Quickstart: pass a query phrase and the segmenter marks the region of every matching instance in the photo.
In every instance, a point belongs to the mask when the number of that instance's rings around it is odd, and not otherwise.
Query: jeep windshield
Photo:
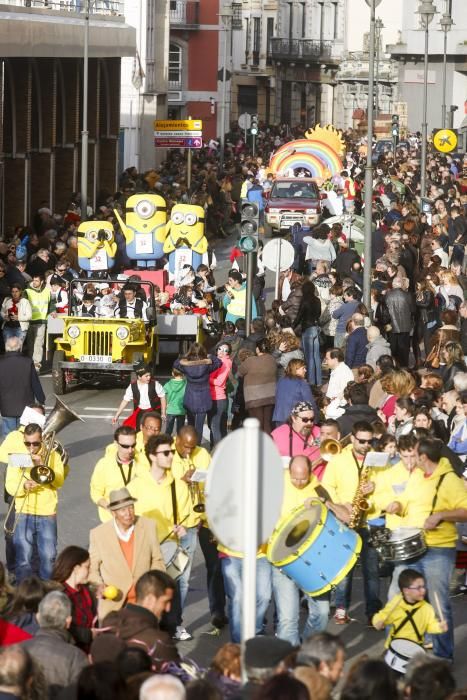
[[[308,182],[302,183],[298,182],[275,182],[272,188],[270,198],[281,199],[291,199],[295,198],[306,199],[318,199],[319,195],[316,184]]]

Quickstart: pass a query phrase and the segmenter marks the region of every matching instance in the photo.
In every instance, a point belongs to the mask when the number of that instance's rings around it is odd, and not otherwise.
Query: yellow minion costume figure
[[[78,262],[81,269],[89,272],[110,270],[114,266],[117,247],[113,226],[110,222],[104,221],[87,221],[80,224],[77,234],[78,238]]]
[[[167,205],[163,197],[159,195],[142,193],[130,196],[126,202],[126,214],[124,222],[118,211],[114,210],[115,215],[119,223],[126,242],[126,251],[128,256],[132,261],[136,261],[139,267],[149,267],[153,265],[153,261],[159,259],[164,256],[163,245],[166,234]]]
[[[195,270],[202,262],[203,254],[207,252],[208,242],[205,236],[205,215],[204,210],[201,206],[188,204],[175,204],[172,209],[170,219],[167,224],[166,237],[163,248],[164,253],[169,255],[169,269],[172,274],[176,274],[185,264],[191,265]]]

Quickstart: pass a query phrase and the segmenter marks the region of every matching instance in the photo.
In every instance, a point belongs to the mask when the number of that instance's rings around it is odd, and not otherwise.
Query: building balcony
[[[23,7],[34,9],[40,9],[61,12],[84,13],[86,5],[86,0],[1,0],[0,5]],[[124,15],[124,0],[92,0],[90,3],[90,11],[92,15]]]
[[[200,4],[198,0],[170,0],[169,11],[170,27],[173,29],[191,30],[199,28],[199,16]]]
[[[269,54],[273,60],[277,61],[298,62],[304,63],[339,62],[338,58],[332,56],[332,51],[333,43],[329,41],[298,39],[272,38],[270,43]]]

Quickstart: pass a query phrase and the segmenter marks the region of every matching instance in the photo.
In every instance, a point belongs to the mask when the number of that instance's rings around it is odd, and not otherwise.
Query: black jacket
[[[334,260],[333,266],[336,270],[340,278],[349,277],[354,262],[360,262],[360,258],[358,254],[355,250],[351,249],[346,249],[339,253],[338,254],[335,261]]]
[[[294,324],[294,329],[300,326],[303,333],[309,327],[318,325],[321,314],[321,303],[318,297],[314,296],[305,298],[303,295]]]
[[[401,289],[396,288],[391,290],[386,293],[385,300],[391,319],[392,333],[410,333],[412,326],[412,317],[415,310],[411,294]]]
[[[23,355],[19,352],[6,352],[0,359],[0,412],[2,416],[13,417],[20,417],[26,406],[34,402],[45,403],[45,395],[32,359]]]
[[[340,431],[341,437],[348,435],[351,431],[355,423],[359,421],[365,421],[371,423],[379,418],[378,417],[376,410],[366,404],[364,405],[348,405],[345,410],[344,414],[338,418],[339,429]]]

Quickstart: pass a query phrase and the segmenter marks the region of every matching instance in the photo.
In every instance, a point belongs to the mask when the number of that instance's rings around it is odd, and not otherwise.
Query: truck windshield
[[[301,183],[298,178],[297,182],[290,182],[274,183],[271,193],[271,198],[293,198],[318,199],[318,193],[314,183]]]

